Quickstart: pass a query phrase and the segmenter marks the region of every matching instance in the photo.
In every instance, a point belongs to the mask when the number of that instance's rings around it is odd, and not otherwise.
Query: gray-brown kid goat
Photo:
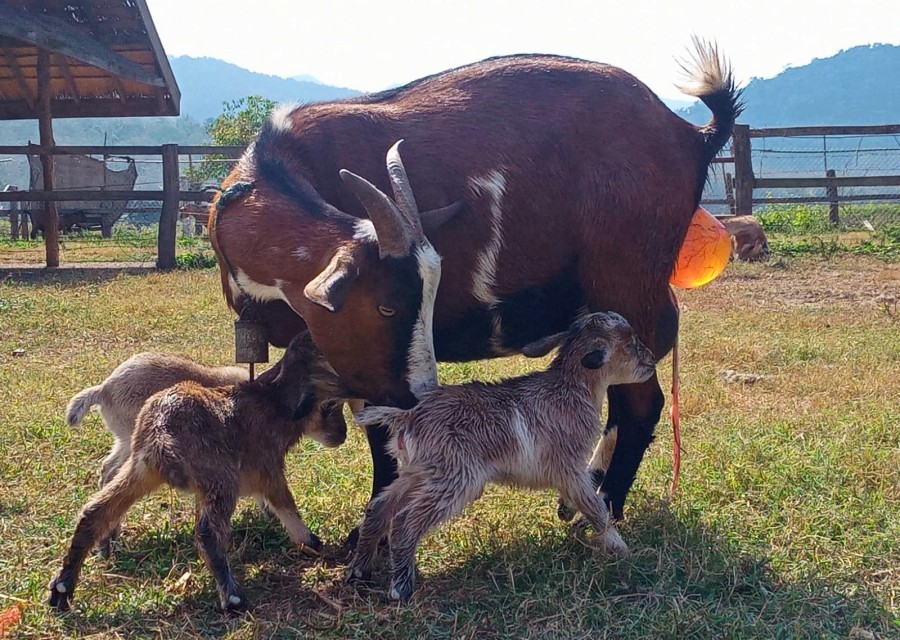
[[[150,397],[137,417],[129,456],[119,471],[83,508],[61,571],[50,583],[49,605],[63,611],[69,608],[84,559],[97,541],[110,532],[134,503],[163,484],[196,494],[196,543],[216,582],[222,608],[229,613],[247,610],[248,602],[233,578],[226,556],[231,518],[239,496],[250,495],[263,499],[280,519],[293,543],[319,549],[322,542],[309,530],[299,513],[284,475],[284,455],[304,434],[330,447],[339,446],[346,438],[346,425],[337,400],[342,396],[335,374],[316,349],[307,331],[293,339],[280,361],[254,381],[209,389],[194,382],[183,382]]]
[[[419,540],[431,529],[452,517],[481,495],[488,481],[535,489],[555,488],[567,504],[574,505],[603,537],[604,545],[613,552],[627,552],[627,547],[611,522],[603,496],[595,493],[591,475],[585,463],[599,434],[599,412],[608,386],[644,382],[654,374],[655,358],[623,317],[614,313],[593,313],[575,322],[569,330],[532,343],[522,351],[529,356],[542,356],[558,345],[559,351],[547,370],[490,384],[478,382],[438,388],[425,394],[419,404],[408,410],[375,406],[362,410],[355,418],[360,425],[385,424],[391,429],[390,449],[400,462],[399,478],[367,507],[357,549],[350,564],[348,580],[368,580],[378,543],[388,529],[392,564],[391,599],[409,601],[414,587],[415,553]]]

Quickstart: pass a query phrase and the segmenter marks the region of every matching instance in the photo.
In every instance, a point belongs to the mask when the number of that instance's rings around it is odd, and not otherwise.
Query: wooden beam
[[[807,177],[785,178],[766,178],[756,179],[753,184],[756,189],[766,188],[770,189],[791,188],[826,188],[830,186],[837,187],[868,187],[891,186],[900,186],[900,175],[886,176],[838,177],[832,178]]]
[[[62,145],[51,148],[52,152],[57,155],[153,155],[160,156],[162,152],[162,146],[132,145]],[[179,145],[179,155],[195,155],[220,154],[237,158],[245,151],[246,147],[242,145],[219,146],[215,145]],[[42,153],[45,149],[39,145],[0,145],[0,155],[34,155]]]
[[[6,4],[0,4],[0,34],[24,42],[33,44],[42,49],[63,54],[90,65],[106,70],[113,74],[144,84],[155,86],[165,86],[165,80],[77,30],[64,21],[53,17],[34,14]]]
[[[179,198],[180,194],[179,177],[179,150],[177,144],[167,144],[162,146],[163,174],[163,188],[164,192],[162,208],[159,223],[158,237],[157,268],[162,269],[173,269],[176,264],[175,257]]]
[[[38,48],[37,70],[39,130],[41,146],[46,148],[54,145],[52,125],[50,73],[50,51]],[[44,230],[46,261],[46,266],[51,268],[59,266],[58,220],[58,214],[55,202],[44,202]],[[43,190],[52,192],[54,188],[54,174],[53,155],[48,151],[41,155]]]
[[[0,202],[49,202],[72,201],[96,202],[111,201],[163,201],[166,192],[162,190],[143,190],[137,191],[115,190],[108,190],[104,191],[94,188],[90,190],[57,190],[52,192],[42,191],[22,191],[0,192]],[[191,190],[187,191],[178,191],[178,201],[210,201],[215,194],[215,191],[206,191]]]
[[[10,68],[14,70],[17,82],[29,107],[33,110],[36,102],[36,93],[29,84],[14,53],[8,49],[4,49],[5,58]]]
[[[57,63],[65,79],[74,100],[76,104],[80,102],[80,96],[66,56],[58,53],[56,56]]]
[[[167,103],[167,111],[161,111],[158,100],[148,92],[148,96],[129,96],[125,104],[117,100],[100,98],[87,100],[84,96],[79,105],[73,100],[53,99],[53,114],[55,119],[65,118],[146,116],[177,115],[177,111]],[[0,95],[0,120],[36,119],[35,108],[24,101],[7,102]]]
[[[154,24],[145,0],[134,0],[141,17],[146,33],[154,52],[157,66],[165,81],[165,86],[171,97],[171,102],[174,109],[174,115],[180,115],[180,103],[181,93]]]

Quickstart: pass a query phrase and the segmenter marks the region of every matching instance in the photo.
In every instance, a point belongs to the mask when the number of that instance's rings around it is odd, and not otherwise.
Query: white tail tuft
[[[81,423],[85,416],[92,406],[100,403],[100,395],[102,388],[101,384],[96,386],[90,387],[84,389],[71,398],[66,409],[66,419],[67,423],[70,427],[74,427]]]
[[[685,83],[676,86],[685,94],[700,98],[722,92],[732,92],[734,88],[733,76],[731,66],[719,53],[718,47],[715,42],[708,42],[696,35],[692,36],[693,50],[688,52],[688,58],[677,61],[685,74]]]

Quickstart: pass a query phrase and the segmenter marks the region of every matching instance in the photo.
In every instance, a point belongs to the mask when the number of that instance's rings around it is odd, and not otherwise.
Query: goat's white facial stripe
[[[496,304],[499,300],[493,292],[499,254],[503,245],[502,230],[502,214],[501,203],[506,191],[506,178],[502,170],[498,169],[490,172],[483,176],[472,178],[469,183],[476,196],[486,196],[490,201],[491,224],[491,234],[486,246],[477,259],[477,267],[473,274],[473,293],[475,298],[481,302],[489,305]]]
[[[418,265],[418,271],[423,283],[423,294],[418,316],[414,325],[407,360],[408,374],[407,381],[413,394],[417,397],[422,393],[437,387],[437,372],[433,342],[433,319],[434,305],[441,274],[440,257],[428,241],[415,249],[415,255]]]

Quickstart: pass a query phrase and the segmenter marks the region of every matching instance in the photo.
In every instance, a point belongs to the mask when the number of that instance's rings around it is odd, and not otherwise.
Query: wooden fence
[[[245,147],[200,145],[181,146],[174,143],[158,146],[63,146],[43,147],[38,145],[22,146],[0,146],[0,155],[37,155],[41,154],[60,155],[145,156],[161,156],[162,170],[162,190],[115,191],[98,189],[89,190],[19,191],[0,192],[0,201],[13,203],[30,202],[88,201],[93,202],[135,200],[161,202],[157,248],[157,268],[170,269],[175,267],[176,234],[179,203],[183,201],[208,201],[213,195],[207,191],[181,191],[180,186],[179,156],[221,154],[232,159],[243,153]]]
[[[835,223],[839,222],[838,207],[840,203],[845,202],[900,200],[900,192],[841,195],[838,189],[846,187],[900,187],[900,172],[888,175],[875,175],[839,177],[833,169],[824,170],[821,176],[771,177],[755,177],[753,167],[753,140],[764,138],[784,138],[844,136],[883,136],[900,134],[900,123],[895,125],[794,127],[751,129],[748,125],[735,125],[730,156],[716,158],[713,163],[733,166],[733,172],[725,171],[725,197],[704,199],[703,203],[719,205],[727,204],[732,213],[740,215],[751,214],[753,204],[798,203],[828,203],[830,207],[830,220]],[[754,189],[792,189],[796,188],[826,189],[823,195],[754,196]],[[900,144],[896,152],[900,155]]]

